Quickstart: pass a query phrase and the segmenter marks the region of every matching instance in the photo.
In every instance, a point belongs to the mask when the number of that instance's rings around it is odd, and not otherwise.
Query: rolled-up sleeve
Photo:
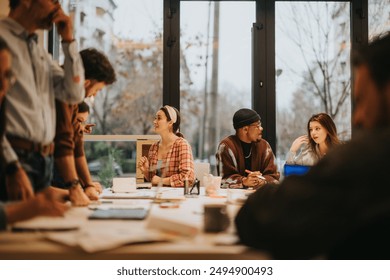
[[[63,69],[53,60],[51,64],[53,76],[55,93],[57,99],[70,104],[77,104],[83,101],[85,96],[84,83],[84,70],[82,60],[80,55],[78,51],[77,43],[74,41],[69,43],[63,42],[62,46],[65,58],[64,62]]]

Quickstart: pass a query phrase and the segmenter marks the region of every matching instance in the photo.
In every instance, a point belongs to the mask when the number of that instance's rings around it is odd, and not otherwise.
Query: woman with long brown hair
[[[338,139],[336,126],[331,117],[325,113],[320,113],[312,116],[307,123],[307,135],[301,136],[294,140],[287,156],[286,163],[291,164],[311,166],[317,163],[332,147],[341,143],[339,139]],[[301,147],[301,150],[298,154],[298,152]]]

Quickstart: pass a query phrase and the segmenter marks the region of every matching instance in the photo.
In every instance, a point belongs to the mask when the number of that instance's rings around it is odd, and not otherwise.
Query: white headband
[[[169,116],[173,123],[176,123],[177,119],[177,114],[174,108],[170,107],[172,106],[165,105],[164,108],[166,108],[168,112]]]

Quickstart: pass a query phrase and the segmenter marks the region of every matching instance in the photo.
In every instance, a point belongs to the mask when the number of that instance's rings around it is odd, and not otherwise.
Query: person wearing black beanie
[[[218,147],[216,156],[218,173],[222,178],[223,183],[227,182],[236,186],[244,188],[258,188],[268,183],[277,183],[280,176],[275,163],[275,157],[269,144],[266,140],[262,139],[262,133],[263,129],[261,125],[261,119],[259,115],[256,111],[245,108],[236,111],[233,117],[233,126],[236,131],[236,135],[231,135],[222,140]]]

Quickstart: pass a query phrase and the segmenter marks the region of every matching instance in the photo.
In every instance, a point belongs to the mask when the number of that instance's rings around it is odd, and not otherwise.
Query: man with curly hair
[[[99,183],[93,182],[88,167],[84,151],[83,134],[83,129],[78,119],[78,105],[69,105],[60,101],[56,101],[57,119],[55,143],[55,149],[54,153],[56,168],[54,175],[53,185],[68,189],[75,185],[80,185],[84,188],[84,193],[78,193],[77,197],[70,198],[77,205],[85,205],[89,203],[89,199],[93,200],[97,200],[98,196],[102,189]],[[93,48],[81,50],[80,55],[82,59],[85,71],[85,80],[84,84],[85,90],[85,98],[93,97],[106,86],[113,84],[116,80],[115,72],[111,64],[108,59],[104,54]]]

